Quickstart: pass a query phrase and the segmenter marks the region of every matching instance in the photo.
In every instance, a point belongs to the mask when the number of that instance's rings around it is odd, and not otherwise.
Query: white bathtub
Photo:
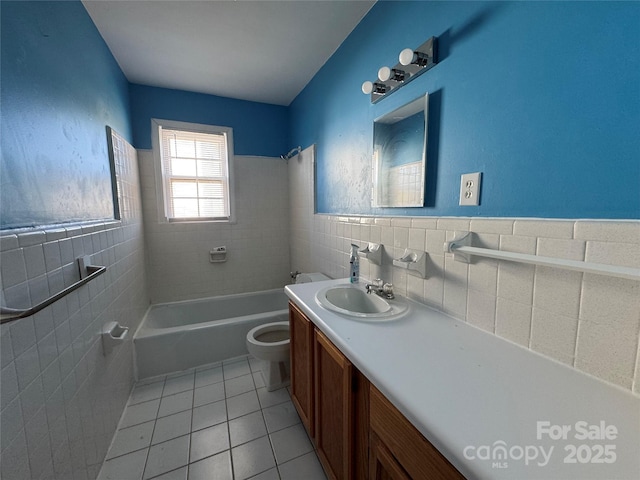
[[[266,323],[288,320],[288,299],[282,289],[244,294],[222,296],[196,300],[153,305],[148,310],[134,338],[134,344],[138,379],[182,370],[246,354],[246,333],[254,327]]]

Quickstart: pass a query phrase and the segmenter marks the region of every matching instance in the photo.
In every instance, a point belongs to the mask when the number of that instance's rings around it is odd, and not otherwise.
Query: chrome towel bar
[[[105,272],[107,268],[106,266],[101,266],[85,265],[85,258],[78,258],[79,269],[81,273],[81,279],[63,290],[32,307],[28,309],[16,309],[0,306],[0,324],[31,316],[72,292],[94,279]],[[86,273],[83,272],[83,265]]]

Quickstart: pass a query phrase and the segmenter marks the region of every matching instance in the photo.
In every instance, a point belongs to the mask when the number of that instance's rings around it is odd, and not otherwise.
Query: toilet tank
[[[330,278],[323,274],[318,272],[313,273],[300,273],[296,278],[295,284],[315,282],[320,281],[329,280]]]

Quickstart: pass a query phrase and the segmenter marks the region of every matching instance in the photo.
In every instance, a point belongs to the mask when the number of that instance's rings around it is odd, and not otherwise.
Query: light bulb
[[[373,90],[373,83],[370,81],[365,81],[362,85],[361,89],[364,94],[371,94],[371,93]]]
[[[388,67],[384,66],[379,69],[378,73],[378,77],[382,82],[389,80],[391,76],[391,69]]]
[[[414,53],[413,49],[409,48],[405,48],[407,49],[402,50],[399,55],[399,61],[401,64],[406,66],[411,64],[413,62],[414,58]]]

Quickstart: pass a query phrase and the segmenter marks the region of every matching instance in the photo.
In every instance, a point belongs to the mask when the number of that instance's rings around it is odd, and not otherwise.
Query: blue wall
[[[288,136],[288,108],[280,106],[176,90],[131,84],[130,88],[131,110],[134,147],[144,149],[151,149],[151,118],[189,122],[232,127],[234,136],[234,154],[239,155],[249,155],[277,157],[289,151]]]
[[[317,210],[323,213],[393,214],[448,216],[510,216],[563,218],[640,218],[640,2],[526,2],[508,3],[454,2],[379,2],[291,105],[291,145],[317,143]],[[418,209],[371,209],[370,204],[370,174],[373,119],[425,93],[430,92],[430,114],[426,206]],[[373,106],[359,88],[364,80],[373,80],[380,65],[394,66],[401,48],[416,47],[433,34],[439,38],[440,63],[410,84]],[[480,207],[458,207],[460,174],[480,171],[484,172]]]
[[[0,5],[1,25],[1,149],[0,228],[5,228],[113,218],[111,179],[107,148],[106,124],[131,139],[128,105],[128,83],[84,8],[80,2],[23,2],[1,1]]]

